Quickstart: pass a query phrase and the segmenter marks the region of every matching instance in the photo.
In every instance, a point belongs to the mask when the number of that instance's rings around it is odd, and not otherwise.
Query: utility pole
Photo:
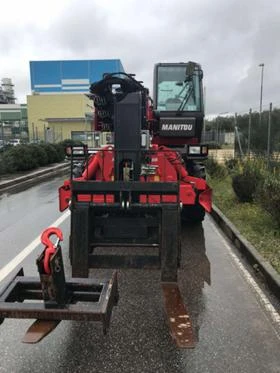
[[[240,154],[242,158],[244,155],[241,144],[240,139],[240,138],[237,125],[237,113],[235,113],[234,122],[235,130],[238,142]]]
[[[269,108],[268,126],[268,132],[267,149],[267,159],[269,164],[270,159],[270,155],[271,149],[270,150],[271,140],[271,121],[272,107],[272,103],[270,103]]]
[[[2,137],[3,144],[4,146],[4,124],[5,123],[1,122],[1,139]]]
[[[263,83],[264,67],[264,63],[259,64],[259,67],[261,67],[261,81],[260,98],[260,107],[259,122],[261,128],[262,116],[262,106],[263,90]]]
[[[2,121],[2,117],[0,112],[0,117],[1,131],[1,138],[3,142],[3,146],[4,144],[4,123]]]
[[[216,119],[216,141],[218,145],[219,143],[219,115]]]
[[[34,124],[32,121],[32,134],[33,144],[35,141],[35,133]]]
[[[4,123],[2,121],[2,117],[0,112],[0,117],[1,131],[1,138],[3,142],[3,146],[4,144]]]
[[[250,150],[251,136],[251,132],[252,116],[252,110],[250,107],[249,114],[249,120],[248,135],[248,152],[247,150],[248,154],[248,155],[250,159]]]

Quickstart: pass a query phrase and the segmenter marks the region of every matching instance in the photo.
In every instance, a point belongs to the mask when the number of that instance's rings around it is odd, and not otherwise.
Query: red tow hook
[[[50,227],[43,231],[43,232],[41,236],[41,243],[46,246],[45,247],[44,258],[43,264],[44,270],[46,274],[50,274],[50,260],[51,256],[55,253],[58,242],[63,240],[63,235],[60,229],[55,227]],[[50,240],[51,235],[55,235],[58,237],[58,241],[55,246],[55,244]]]

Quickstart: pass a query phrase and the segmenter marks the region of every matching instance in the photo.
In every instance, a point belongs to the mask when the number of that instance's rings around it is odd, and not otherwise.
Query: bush
[[[254,177],[249,173],[245,173],[241,174],[238,174],[233,176],[232,181],[232,186],[235,193],[240,202],[252,202],[256,191],[256,186]]]
[[[221,149],[222,147],[219,143],[215,142],[208,142],[208,149]]]
[[[20,171],[24,171],[36,168],[37,166],[37,162],[36,158],[33,157],[31,149],[26,145],[19,145],[6,150],[3,154],[3,161],[5,166],[5,170],[8,174],[9,173]]]
[[[44,149],[47,155],[48,159],[48,164],[55,163],[59,161],[59,159],[55,146],[51,144],[41,144],[40,146]]]
[[[63,145],[61,144],[53,144],[54,147],[57,153],[57,162],[63,161],[65,158],[65,150]]]
[[[212,177],[219,178],[217,179],[227,176],[227,171],[225,167],[217,162],[213,157],[209,157],[205,163],[206,170],[208,174]]]
[[[32,144],[28,145],[33,157],[35,158],[37,162],[37,166],[44,166],[48,164],[48,156],[44,148],[40,145],[35,144]]]
[[[6,171],[4,161],[3,162],[3,158],[0,154],[0,175],[6,174],[5,173]]]
[[[22,145],[7,147],[0,155],[0,174],[10,173],[29,170],[52,163],[63,161],[65,157],[64,149],[62,145],[58,144],[30,144],[28,145]]]
[[[267,173],[265,180],[259,185],[257,196],[257,201],[266,211],[270,213],[280,228],[280,174]]]
[[[264,179],[265,175],[265,168],[261,167],[263,161],[256,160],[258,161],[250,160],[245,160],[235,167],[235,171],[232,177],[232,186],[235,193],[240,202],[251,202],[254,200],[259,183]]]
[[[6,144],[0,149],[0,153],[3,153],[7,150],[12,148],[13,146],[14,145]]]
[[[85,144],[83,142],[79,140],[66,139],[62,141],[58,144],[60,145],[64,146],[62,147],[64,148],[68,146],[81,146]]]
[[[235,172],[233,171],[238,167],[239,161],[237,158],[230,158],[232,159],[227,159],[225,162],[225,166],[229,173]]]
[[[274,172],[278,172],[279,174],[280,170],[280,159],[276,160],[270,160],[269,166],[271,171]]]

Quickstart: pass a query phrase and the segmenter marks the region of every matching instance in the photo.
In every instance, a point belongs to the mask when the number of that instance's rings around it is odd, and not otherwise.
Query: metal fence
[[[279,162],[280,154],[280,108],[274,108],[270,102],[269,109],[261,112],[249,110],[247,113],[236,113],[232,115],[219,116],[210,121],[206,121],[208,131],[204,131],[202,138],[204,142],[209,144],[211,148],[220,148],[225,149],[234,148],[234,157],[247,157],[251,158],[260,157],[265,157],[268,162]],[[220,151],[218,152],[212,152],[212,154],[221,154],[224,152]]]
[[[22,142],[27,142],[28,140],[28,130],[27,123],[24,121],[19,121],[19,122],[11,124],[7,122],[0,122],[0,145],[2,146],[8,144],[10,140],[14,139],[18,139]]]
[[[214,145],[212,146],[217,145],[221,146],[226,145],[230,145],[234,146],[235,138],[235,133],[230,131],[213,129],[211,130],[205,131],[202,133],[202,137],[201,141],[208,144],[209,146]]]

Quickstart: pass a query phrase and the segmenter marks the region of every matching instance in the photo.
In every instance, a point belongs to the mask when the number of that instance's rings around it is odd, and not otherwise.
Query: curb
[[[36,182],[42,181],[47,179],[51,176],[54,176],[61,173],[62,172],[69,170],[70,165],[67,163],[63,163],[47,169],[40,170],[9,180],[0,183],[0,193],[6,192],[13,189],[18,187],[22,187],[33,184]]]
[[[241,234],[225,215],[214,205],[213,205],[211,214],[210,214],[222,230],[234,245],[241,253],[247,260],[257,273],[262,275],[262,279],[266,282],[271,292],[280,300],[280,275],[276,271],[259,253],[249,241],[241,235]]]

